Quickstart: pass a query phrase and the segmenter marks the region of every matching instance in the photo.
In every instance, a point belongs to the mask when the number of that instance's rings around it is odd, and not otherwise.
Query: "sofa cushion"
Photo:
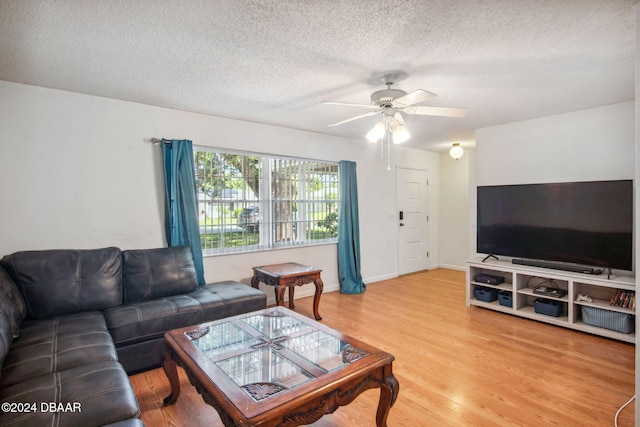
[[[198,287],[196,271],[191,251],[188,246],[178,246],[178,247],[138,250],[127,250],[122,252],[123,268],[124,299],[125,303],[142,301],[190,292]]]
[[[95,427],[115,423],[139,416],[139,408],[137,400],[125,371],[118,362],[110,362],[99,362],[37,377],[0,389],[0,402],[35,404],[37,410],[33,412],[17,411],[0,411],[0,426],[72,426]],[[50,410],[51,406],[65,410],[59,411]],[[141,423],[135,423],[126,425],[141,425]]]
[[[44,319],[26,320],[23,324],[20,337],[14,341],[7,354],[2,367],[2,373],[0,377],[0,386],[5,387],[31,378],[101,361],[117,361],[117,355],[113,341],[106,327],[104,318],[100,312],[84,312]]]
[[[15,338],[19,335],[20,326],[26,315],[26,307],[22,296],[18,288],[8,273],[0,266],[0,307],[6,314],[10,322],[12,336]]]
[[[122,304],[122,286],[120,249],[113,247],[100,249],[88,250],[51,250],[18,252],[4,257],[0,263],[12,277],[22,292],[30,318],[40,318],[88,310],[99,310]]]
[[[266,308],[266,295],[262,291],[237,282],[227,281],[201,286],[187,294],[172,296],[114,307],[104,311],[106,322],[117,347],[161,337],[170,330],[261,309]]]

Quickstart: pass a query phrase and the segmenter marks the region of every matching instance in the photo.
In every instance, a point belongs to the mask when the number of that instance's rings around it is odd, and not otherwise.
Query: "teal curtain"
[[[356,168],[356,163],[349,161],[339,161],[340,193],[341,199],[338,224],[338,271],[341,293],[348,294],[362,294],[365,290],[366,286],[363,282],[361,274],[358,202]]]
[[[187,245],[191,248],[199,284],[205,285],[201,243],[199,231],[199,224],[197,195],[192,144],[191,140],[168,140],[162,139],[162,148],[165,178],[165,229],[168,246],[178,246]]]

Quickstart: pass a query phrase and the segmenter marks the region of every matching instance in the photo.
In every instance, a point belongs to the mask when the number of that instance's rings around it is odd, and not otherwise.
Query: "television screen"
[[[477,251],[481,253],[536,260],[570,263],[631,271],[633,267],[633,180],[628,180],[535,184],[496,186],[481,186],[477,188]]]

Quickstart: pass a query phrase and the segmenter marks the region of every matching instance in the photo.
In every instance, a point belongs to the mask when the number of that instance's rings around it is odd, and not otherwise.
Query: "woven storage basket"
[[[634,316],[630,314],[618,312],[592,307],[586,307],[582,307],[582,317],[583,323],[593,326],[604,328],[623,333],[631,333],[634,331],[635,321]]]

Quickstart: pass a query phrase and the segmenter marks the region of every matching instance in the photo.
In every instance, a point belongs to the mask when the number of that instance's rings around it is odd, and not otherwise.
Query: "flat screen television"
[[[612,181],[573,182],[517,185],[483,186],[477,187],[477,252],[508,257],[564,263],[633,271],[633,229],[634,217],[632,180],[616,180]]]

